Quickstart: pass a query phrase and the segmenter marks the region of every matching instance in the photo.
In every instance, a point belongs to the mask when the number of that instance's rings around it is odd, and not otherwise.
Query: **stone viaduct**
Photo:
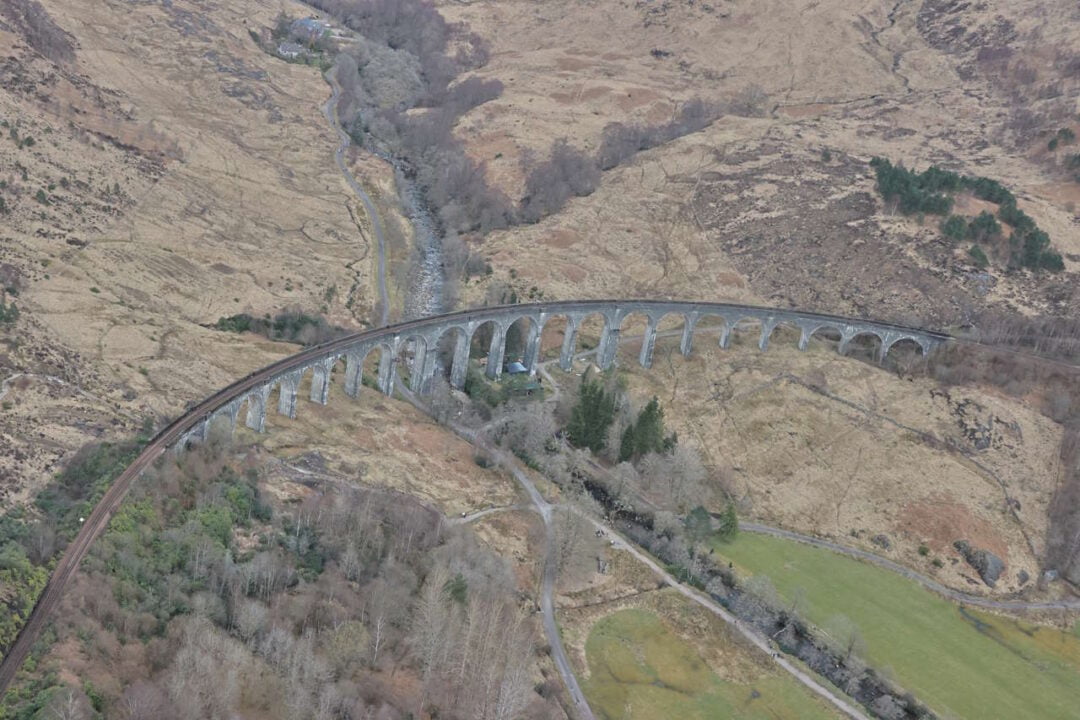
[[[340,361],[344,360],[344,393],[354,397],[359,393],[365,361],[371,352],[379,352],[377,388],[387,395],[392,394],[402,365],[407,366],[410,390],[426,393],[437,371],[437,349],[445,339],[454,342],[450,381],[456,389],[464,386],[473,336],[482,326],[491,325],[491,340],[485,374],[497,379],[503,371],[507,333],[515,322],[527,322],[522,362],[531,375],[537,371],[543,327],[554,318],[566,319],[560,366],[569,371],[576,348],[578,331],[586,320],[596,315],[603,322],[596,362],[604,370],[614,365],[621,327],[626,318],[636,315],[646,323],[638,361],[645,367],[650,367],[659,323],[669,314],[682,319],[680,350],[685,357],[690,354],[697,326],[702,319],[719,320],[719,347],[728,348],[734,328],[755,322],[759,328],[758,348],[766,350],[773,331],[781,324],[799,330],[799,350],[805,350],[814,334],[826,330],[839,335],[838,351],[843,354],[853,339],[863,335],[877,337],[879,362],[902,340],[918,345],[924,355],[951,338],[946,334],[879,322],[798,311],[730,304],[658,300],[614,300],[606,301],[573,301],[490,307],[425,318],[351,335],[308,349],[258,371],[215,394],[178,420],[173,435],[178,450],[205,438],[211,423],[222,417],[233,428],[246,405],[245,425],[262,433],[273,391],[277,389],[277,413],[295,418],[298,390],[306,373],[311,372],[310,401],[327,404],[331,381]]]

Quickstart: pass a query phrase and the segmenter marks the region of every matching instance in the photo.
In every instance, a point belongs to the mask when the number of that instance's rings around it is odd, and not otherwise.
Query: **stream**
[[[394,167],[396,184],[402,209],[413,229],[415,255],[410,264],[407,288],[403,311],[403,321],[444,313],[447,309],[444,294],[445,282],[442,237],[440,223],[424,199],[422,191],[411,177],[404,162],[398,158],[382,153],[376,153]]]

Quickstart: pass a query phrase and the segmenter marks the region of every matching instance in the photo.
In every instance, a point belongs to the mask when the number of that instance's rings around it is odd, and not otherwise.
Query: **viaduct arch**
[[[259,433],[264,430],[272,392],[278,390],[277,413],[295,418],[298,390],[305,375],[311,374],[309,400],[326,405],[335,369],[344,358],[344,392],[355,398],[359,392],[365,360],[373,352],[380,353],[376,383],[379,390],[389,396],[406,375],[411,391],[426,394],[437,371],[437,349],[444,337],[454,340],[449,382],[456,388],[464,387],[473,337],[481,326],[490,323],[493,327],[485,373],[496,380],[503,371],[507,332],[517,320],[528,319],[522,362],[530,374],[535,374],[540,358],[541,336],[545,325],[554,318],[564,318],[566,325],[559,363],[564,370],[570,369],[582,323],[590,316],[598,315],[603,321],[596,362],[603,370],[614,366],[621,324],[629,315],[642,316],[647,322],[638,361],[644,367],[651,366],[659,322],[671,314],[683,320],[680,350],[684,356],[690,355],[699,321],[710,318],[722,320],[718,346],[729,348],[734,328],[749,321],[760,327],[758,348],[766,351],[775,328],[782,325],[799,329],[798,349],[805,350],[816,332],[828,330],[840,335],[838,350],[842,355],[856,336],[869,335],[879,340],[878,358],[882,362],[896,343],[906,340],[917,343],[924,355],[951,338],[948,334],[880,322],[814,313],[746,305],[660,300],[599,300],[499,306],[435,316],[347,336],[304,351],[248,376],[199,405],[176,423],[180,424],[169,444],[180,449],[205,438],[210,424],[224,417],[233,428],[246,406],[245,425]],[[404,364],[397,360],[410,347],[412,359]]]

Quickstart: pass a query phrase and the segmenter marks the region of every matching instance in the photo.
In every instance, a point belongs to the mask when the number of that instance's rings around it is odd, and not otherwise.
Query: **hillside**
[[[549,297],[648,295],[725,298],[954,326],[986,307],[1064,315],[1080,301],[1077,288],[1080,185],[1064,165],[1075,144],[1047,152],[1048,141],[1061,127],[1077,130],[1076,9],[1042,3],[782,2],[545,3],[495,2],[444,5],[447,15],[465,20],[493,43],[492,59],[480,74],[504,82],[503,96],[472,111],[457,128],[473,155],[486,161],[488,177],[513,197],[522,194],[521,156],[545,153],[553,139],[566,135],[572,144],[594,153],[609,122],[657,124],[694,96],[718,104],[724,112],[709,128],[639,154],[605,174],[595,194],[571,201],[566,211],[534,225],[491,234],[475,246],[490,258],[500,281],[512,267],[520,288],[538,287]],[[1019,196],[1021,205],[1047,232],[1066,259],[1066,274],[1005,273],[1000,265],[982,273],[938,231],[939,218],[898,217],[876,194],[868,161],[877,155],[921,169],[933,164],[998,180]]]
[[[345,396],[339,363],[327,406],[310,401],[305,378],[296,419],[269,412],[266,435],[215,427],[205,446],[163,455],[101,530],[0,709],[0,717],[489,719],[718,717],[831,717],[851,703],[887,720],[983,715],[996,705],[1047,716],[1076,702],[1080,554],[1080,7],[1041,0],[308,0],[0,0],[0,627],[0,650],[7,651],[52,571],[108,485],[155,432],[218,389],[287,355],[345,333],[480,305],[594,298],[671,298],[795,308],[935,329],[973,340],[923,358],[904,342],[884,359],[865,335],[839,355],[832,329],[817,333],[802,353],[790,327],[778,327],[763,354],[756,325],[731,328],[731,347],[718,348],[719,328],[703,320],[688,358],[680,355],[681,319],[664,318],[650,369],[638,367],[642,317],[625,320],[614,372],[594,369],[601,328],[595,312],[578,331],[573,373],[557,370],[564,320],[545,326],[538,375],[485,379],[492,324],[474,335],[465,388],[449,388],[453,343],[426,349],[438,374],[426,401],[404,391],[421,345],[396,327],[393,398],[375,391],[378,359],[368,355],[357,399]],[[506,361],[527,361],[523,323],[509,329]]]

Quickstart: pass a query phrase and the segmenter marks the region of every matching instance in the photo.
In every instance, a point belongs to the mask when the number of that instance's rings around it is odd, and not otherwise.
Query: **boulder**
[[[986,585],[992,588],[996,586],[996,583],[1004,569],[1004,562],[992,552],[984,549],[973,548],[967,540],[957,540],[953,545],[970,565],[977,571],[980,577]]]

